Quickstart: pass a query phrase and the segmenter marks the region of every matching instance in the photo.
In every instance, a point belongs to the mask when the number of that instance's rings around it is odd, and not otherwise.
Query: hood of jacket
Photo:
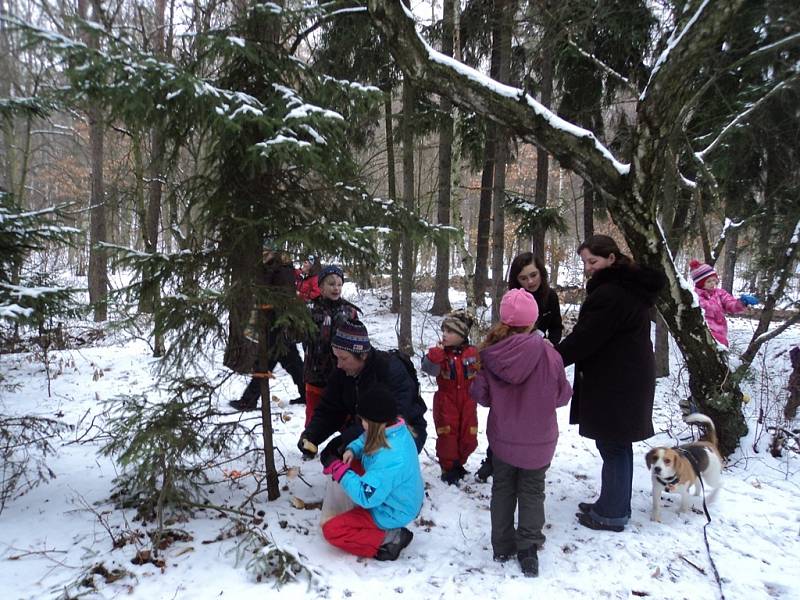
[[[545,351],[538,334],[515,334],[480,351],[481,363],[481,368],[485,368],[498,378],[511,384],[519,384],[525,381],[533,371],[532,367],[538,363]]]
[[[603,269],[594,274],[586,284],[587,294],[591,294],[599,286],[610,283],[619,285],[639,297],[648,305],[654,305],[656,296],[666,283],[666,276],[661,272],[641,265],[629,266],[614,266]]]

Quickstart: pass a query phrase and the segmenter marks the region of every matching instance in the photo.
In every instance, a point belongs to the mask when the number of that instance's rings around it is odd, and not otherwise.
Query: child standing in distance
[[[467,459],[477,446],[477,404],[469,395],[469,389],[477,372],[478,360],[478,349],[469,343],[469,332],[474,319],[464,310],[457,310],[446,315],[442,323],[442,340],[429,350],[422,361],[421,369],[429,375],[436,377],[437,389],[433,401],[433,412],[437,435],[436,452],[442,471],[441,479],[450,485],[456,483],[468,473],[464,468]]]
[[[341,297],[344,280],[343,270],[338,265],[329,265],[321,269],[317,278],[321,295],[310,303],[311,317],[317,329],[304,343],[304,360],[303,377],[305,384],[306,412],[306,427],[308,426],[330,378],[336,369],[336,359],[332,350],[331,343],[338,327],[347,320],[357,319],[360,309]]]
[[[302,301],[306,302],[310,302],[318,298],[321,294],[317,279],[322,267],[317,256],[309,255],[303,262],[298,274],[297,287],[297,292]]]
[[[358,556],[373,557],[378,560],[396,560],[403,549],[411,542],[413,535],[405,526],[419,514],[424,496],[423,484],[415,442],[405,422],[397,416],[397,410],[389,389],[378,382],[363,393],[357,406],[364,430],[363,434],[349,444],[341,459],[330,453],[322,453],[321,458],[324,465],[323,473],[331,475],[334,481],[339,482],[356,507],[330,519],[322,526],[324,538],[334,546]],[[350,467],[355,459],[360,460],[364,475],[359,475]]]
[[[758,299],[754,296],[747,294],[742,294],[738,300],[722,288],[718,287],[719,279],[713,267],[693,259],[690,263],[690,273],[696,288],[696,292],[708,326],[713,337],[721,344],[728,347],[729,343],[727,335],[728,329],[726,314],[737,314],[743,312],[747,306],[758,304]]]
[[[489,407],[487,437],[492,448],[494,469],[490,507],[492,529],[491,538],[495,562],[506,562],[516,553],[523,574],[528,577],[538,577],[538,548],[546,541],[543,532],[544,523],[545,475],[554,454],[558,436],[556,408],[566,405],[571,395],[571,389],[565,377],[563,363],[557,351],[540,336],[533,333],[538,315],[538,307],[532,295],[523,289],[512,289],[503,296],[500,307],[500,322],[489,331],[480,351],[481,368],[471,388],[471,395],[479,404]],[[518,522],[515,530],[514,517],[518,507]]]

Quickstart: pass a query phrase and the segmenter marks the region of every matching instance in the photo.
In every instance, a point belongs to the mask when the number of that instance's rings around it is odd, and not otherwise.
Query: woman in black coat
[[[655,385],[655,368],[651,337],[651,311],[655,297],[666,281],[662,273],[638,265],[622,253],[614,240],[606,235],[593,235],[577,248],[589,279],[586,286],[587,294],[574,329],[558,346],[565,365],[576,364],[569,422],[579,424],[579,434],[594,440],[603,461],[600,497],[593,503],[579,503],[578,520],[583,526],[621,532],[629,519],[633,470],[632,442],[653,436],[652,413]]]

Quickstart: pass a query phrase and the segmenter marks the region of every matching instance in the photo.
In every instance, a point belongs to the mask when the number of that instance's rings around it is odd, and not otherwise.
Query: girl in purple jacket
[[[545,523],[544,504],[545,474],[554,455],[558,434],[555,408],[566,405],[571,395],[571,389],[566,379],[562,359],[552,346],[538,335],[532,335],[539,312],[535,299],[523,289],[512,289],[503,296],[500,307],[500,322],[489,331],[480,351],[481,368],[471,388],[471,395],[479,404],[489,407],[487,437],[493,452],[494,470],[490,508],[492,529],[491,538],[495,561],[504,562],[516,555],[524,576],[534,577],[538,575],[538,547],[544,543],[543,527]],[[518,523],[515,530],[514,517],[519,505]]]

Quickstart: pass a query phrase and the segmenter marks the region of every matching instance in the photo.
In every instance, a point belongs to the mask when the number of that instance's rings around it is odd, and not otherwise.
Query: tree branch
[[[607,196],[618,197],[626,188],[629,165],[620,163],[605,146],[600,143],[592,132],[574,125],[560,118],[522,90],[495,81],[482,73],[436,51],[426,44],[417,33],[413,16],[398,0],[370,0],[369,7],[372,17],[385,36],[393,56],[402,69],[414,82],[417,87],[431,93],[447,97],[460,106],[483,115],[512,130],[524,141],[535,144],[555,157],[564,168],[570,169],[587,179]]]
[[[712,142],[697,154],[700,159],[704,160],[707,155],[715,150],[721,142],[730,133],[749,118],[754,112],[765,105],[770,99],[789,86],[793,82],[800,80],[800,75],[795,75],[779,83],[769,91],[752,104],[744,111],[736,116],[732,121],[723,128]]]

